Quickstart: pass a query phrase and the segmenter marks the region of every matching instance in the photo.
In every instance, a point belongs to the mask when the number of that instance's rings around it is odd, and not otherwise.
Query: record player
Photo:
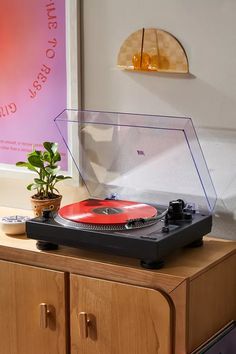
[[[187,118],[86,111],[65,110],[54,120],[63,138],[80,177],[81,182],[86,188],[89,197],[74,204],[63,206],[56,215],[45,209],[43,216],[27,221],[26,226],[27,237],[38,240],[38,249],[52,249],[60,245],[90,249],[140,259],[142,266],[148,268],[162,268],[166,256],[176,249],[187,246],[202,246],[202,237],[211,231],[212,221],[212,213],[216,200],[215,190],[191,119]]]

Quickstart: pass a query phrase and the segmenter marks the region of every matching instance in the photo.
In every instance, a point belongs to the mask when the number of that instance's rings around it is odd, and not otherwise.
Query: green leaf
[[[26,162],[25,162],[20,161],[16,163],[16,166],[24,167],[28,167],[29,164]]]
[[[43,145],[46,150],[51,154],[52,153],[52,149],[53,143],[51,142],[44,142]]]
[[[35,167],[42,168],[44,168],[44,166],[43,162],[40,157],[41,156],[36,155],[32,155],[28,157],[28,160],[31,165]]]
[[[61,156],[59,152],[55,152],[55,154],[53,158],[54,163],[55,163],[59,161],[61,161]]]
[[[38,188],[36,184],[32,183],[28,185],[27,188],[28,190],[37,189]]]
[[[57,177],[56,175],[56,179],[59,181],[60,180],[64,180],[66,177],[62,175],[58,175]]]
[[[32,171],[37,172],[38,172],[36,168],[31,165],[30,163],[24,162],[19,161],[19,162],[16,163],[16,166],[23,167],[25,167]]]
[[[47,183],[43,180],[38,178],[34,178],[35,183],[39,185],[44,185]]]
[[[58,143],[53,143],[51,149],[54,155],[57,153],[58,149]]]
[[[60,176],[56,176],[56,183],[63,180],[69,179],[73,178],[69,176],[58,175]]]
[[[29,163],[28,169],[37,173],[38,173],[38,170],[30,164]]]
[[[48,174],[51,175],[56,175],[59,169],[58,167],[50,168],[52,167],[47,166],[45,169]]]
[[[43,160],[49,162],[51,162],[51,157],[49,152],[47,151],[43,153]]]
[[[42,155],[42,151],[38,150],[35,150],[34,153],[35,155],[40,156]]]
[[[41,156],[42,154],[42,152],[37,150],[36,150],[32,151],[32,152],[28,154],[28,158],[32,156]]]
[[[53,156],[57,153],[58,147],[58,143],[48,142],[44,142],[43,145],[45,149],[49,152],[51,156]]]

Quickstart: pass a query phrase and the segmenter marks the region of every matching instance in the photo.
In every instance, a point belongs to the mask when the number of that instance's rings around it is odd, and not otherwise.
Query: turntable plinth
[[[198,346],[231,320],[236,318],[236,279],[235,275],[236,263],[236,242],[227,241],[205,237],[203,248],[179,250],[167,257],[164,268],[157,270],[147,270],[140,267],[139,260],[61,246],[57,251],[43,252],[36,249],[36,241],[21,236],[16,238],[7,236],[0,231],[0,281],[4,291],[0,292],[0,313],[2,321],[0,327],[1,352],[2,348],[13,348],[12,351],[22,354],[31,354],[34,347],[34,354],[48,352],[47,344],[52,343],[49,354],[74,354],[79,352],[83,354],[99,353],[106,354],[142,354],[146,352],[150,354],[189,354]],[[40,312],[36,310],[45,302],[53,310],[47,320],[47,328],[40,329]],[[21,211],[0,208],[0,215],[23,215]],[[49,339],[55,332],[58,336],[55,341]],[[91,324],[84,321],[84,313]],[[69,343],[69,327],[71,343]],[[70,345],[71,351],[66,350]],[[70,288],[70,302],[68,298]]]

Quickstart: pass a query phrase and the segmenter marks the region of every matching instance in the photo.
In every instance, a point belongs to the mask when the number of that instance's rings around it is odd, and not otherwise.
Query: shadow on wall
[[[236,129],[235,113],[236,98],[233,92],[227,95],[218,88],[214,87],[205,81],[197,77],[190,73],[189,74],[147,73],[132,72],[124,71],[127,76],[143,87],[150,93],[150,97],[156,96],[166,102],[167,104],[181,115],[185,116],[192,117],[196,126],[207,127]],[[156,112],[156,113],[165,115],[169,112]],[[143,99],[143,104],[145,105],[148,100]],[[184,86],[182,83],[184,80]]]

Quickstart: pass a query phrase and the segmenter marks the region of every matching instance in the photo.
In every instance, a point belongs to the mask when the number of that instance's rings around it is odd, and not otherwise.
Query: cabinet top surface
[[[236,251],[236,242],[207,237],[204,238],[204,246],[199,248],[191,249],[188,248],[176,251],[166,258],[165,265],[162,269],[156,270],[147,270],[140,267],[139,260],[96,252],[66,247],[61,247],[56,251],[43,252],[36,249],[36,240],[27,239],[26,235],[12,236],[8,236],[0,229],[0,259],[23,263],[38,266],[91,276],[98,277],[130,283],[143,285],[152,287],[164,283],[166,290],[170,291],[180,284],[186,279],[192,279]],[[0,216],[21,215],[30,215],[31,211],[0,207]]]

